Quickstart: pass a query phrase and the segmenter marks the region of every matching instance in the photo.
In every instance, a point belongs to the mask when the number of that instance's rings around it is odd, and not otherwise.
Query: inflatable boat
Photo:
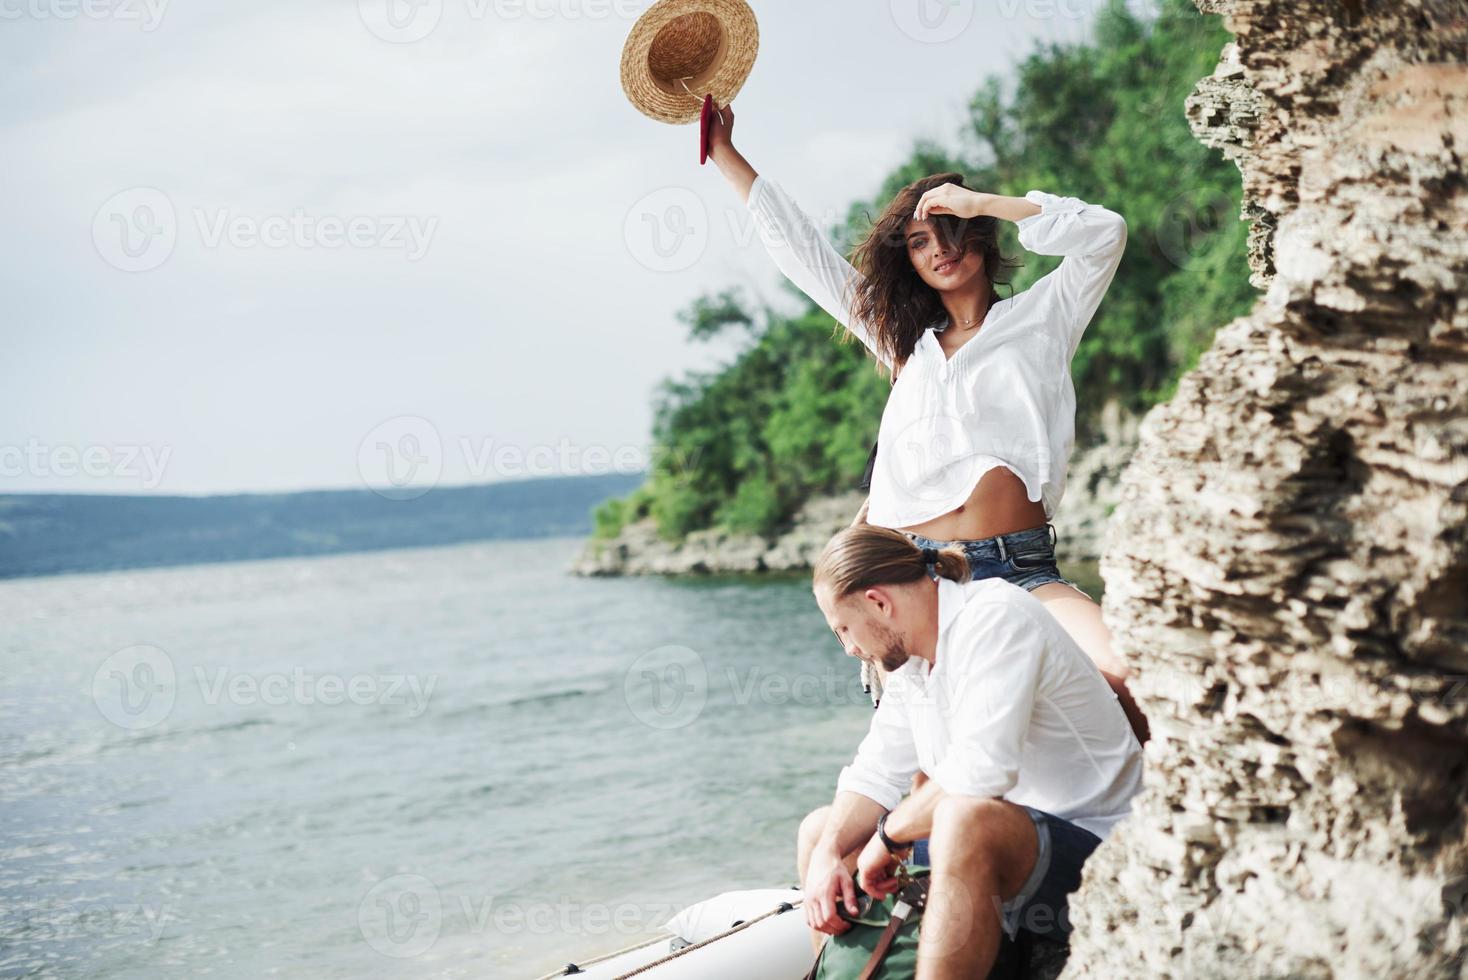
[[[682,910],[664,925],[664,934],[634,946],[568,965],[537,980],[574,976],[582,980],[623,980],[634,977],[649,980],[748,980],[751,976],[767,980],[804,980],[816,959],[801,906],[802,892],[792,889],[764,889],[727,892]]]

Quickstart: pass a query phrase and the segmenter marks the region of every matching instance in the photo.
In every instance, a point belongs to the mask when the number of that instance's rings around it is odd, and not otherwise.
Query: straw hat
[[[621,83],[632,105],[653,119],[678,125],[699,120],[706,94],[720,106],[727,105],[738,92],[752,68],[758,50],[758,29],[754,13],[744,0],[657,0],[634,24],[624,44],[621,62]]]

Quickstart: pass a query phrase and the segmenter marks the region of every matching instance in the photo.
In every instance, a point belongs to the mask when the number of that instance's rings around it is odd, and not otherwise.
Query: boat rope
[[[755,918],[739,922],[724,932],[710,937],[700,942],[683,947],[655,961],[650,962],[618,977],[613,980],[626,980],[719,940],[735,934],[767,918],[792,910],[795,906],[788,902],[782,902],[779,906]]]
[[[592,965],[668,940],[664,937],[659,936],[639,942],[621,949],[586,960],[579,964],[572,964],[535,979],[537,980],[550,980],[582,972],[581,967]]]
[[[661,958],[643,965],[630,972],[618,975],[614,980],[626,980],[719,940],[735,934],[764,919],[792,910],[796,907],[788,902],[782,902],[779,906],[755,918],[735,923],[730,929],[699,942],[682,947]],[[657,937],[586,961],[582,964],[571,964],[559,970],[538,978],[536,980],[553,980],[560,977],[573,976],[582,971],[582,965],[589,966],[645,947],[660,942],[667,942],[667,938]]]

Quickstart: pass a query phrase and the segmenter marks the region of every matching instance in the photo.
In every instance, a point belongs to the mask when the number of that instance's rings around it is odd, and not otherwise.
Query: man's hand
[[[874,835],[858,857],[857,880],[863,890],[875,900],[881,900],[897,889],[898,883],[895,877],[898,861],[887,849],[879,835]]]
[[[850,929],[850,924],[837,913],[838,902],[853,916],[857,913],[856,893],[853,878],[838,856],[817,854],[812,857],[808,871],[803,903],[807,924],[814,930],[832,935],[842,933]]]

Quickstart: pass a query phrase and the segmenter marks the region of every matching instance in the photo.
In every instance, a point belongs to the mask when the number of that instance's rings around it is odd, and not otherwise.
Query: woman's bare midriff
[[[966,501],[952,511],[922,523],[907,526],[901,529],[937,540],[982,539],[1044,525],[1046,518],[1042,502],[1030,501],[1024,484],[1014,472],[1004,467],[996,467],[987,471],[976,484]]]

